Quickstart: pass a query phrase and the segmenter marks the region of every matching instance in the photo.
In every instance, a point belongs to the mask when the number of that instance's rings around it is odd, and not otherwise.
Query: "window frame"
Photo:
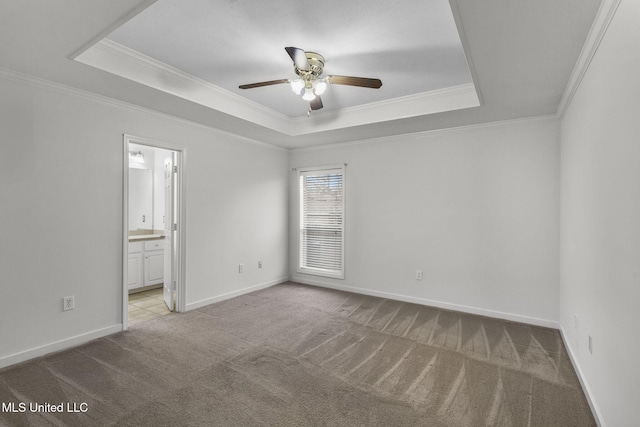
[[[335,279],[345,279],[345,247],[346,223],[345,219],[346,207],[346,164],[333,165],[313,167],[297,168],[296,184],[298,193],[297,198],[298,203],[297,238],[297,246],[298,250],[297,257],[297,272],[300,273]],[[302,183],[302,177],[310,173],[323,173],[331,176],[331,172],[338,173],[342,176],[342,190],[341,217],[342,221],[341,226],[341,255],[340,260],[341,268],[339,271],[305,266],[303,264],[303,254],[302,239],[304,212],[304,207]]]

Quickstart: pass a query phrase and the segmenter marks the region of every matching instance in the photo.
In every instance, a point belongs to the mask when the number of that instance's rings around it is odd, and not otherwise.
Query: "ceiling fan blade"
[[[310,106],[311,110],[318,110],[323,108],[323,104],[321,99],[320,96],[316,96],[316,98],[311,101],[310,102]]]
[[[327,77],[328,82],[332,84],[336,84],[354,86],[370,88],[379,89],[382,85],[381,80],[377,79],[357,77],[345,76],[332,76]]]
[[[301,70],[310,70],[310,65],[305,51],[301,49],[294,47],[285,47],[285,49],[293,61],[296,67]]]
[[[260,87],[279,84],[285,83],[289,83],[289,79],[281,79],[277,80],[274,80],[256,83],[241,85],[238,87],[241,89],[247,89]]]

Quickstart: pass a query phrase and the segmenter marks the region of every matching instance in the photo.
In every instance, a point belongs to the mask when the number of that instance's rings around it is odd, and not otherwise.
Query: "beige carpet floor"
[[[0,371],[0,403],[26,403],[25,413],[0,412],[0,426],[104,426],[111,425],[156,426],[590,426],[596,425],[558,332],[553,330],[417,305],[303,285],[286,283],[182,314],[176,314],[134,325],[130,330]],[[57,404],[86,404],[86,413],[29,412],[29,402]]]

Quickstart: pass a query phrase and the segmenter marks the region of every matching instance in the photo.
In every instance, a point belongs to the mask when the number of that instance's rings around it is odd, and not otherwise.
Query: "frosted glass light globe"
[[[302,96],[303,99],[307,101],[311,101],[315,99],[316,97],[316,96],[313,92],[313,90],[309,88],[305,88],[304,93]]]
[[[290,85],[292,91],[298,95],[301,95],[305,85],[304,81],[301,79],[291,80]]]
[[[326,90],[328,85],[327,85],[326,81],[322,80],[318,80],[313,83],[314,88],[314,93],[319,96],[323,94]]]

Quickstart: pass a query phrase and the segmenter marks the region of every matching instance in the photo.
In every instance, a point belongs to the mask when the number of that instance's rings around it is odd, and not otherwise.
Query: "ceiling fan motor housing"
[[[296,74],[300,76],[305,82],[311,82],[321,75],[323,71],[325,60],[323,56],[314,52],[305,52],[307,58],[310,66],[308,70],[304,70],[297,67],[294,62],[294,67]]]

